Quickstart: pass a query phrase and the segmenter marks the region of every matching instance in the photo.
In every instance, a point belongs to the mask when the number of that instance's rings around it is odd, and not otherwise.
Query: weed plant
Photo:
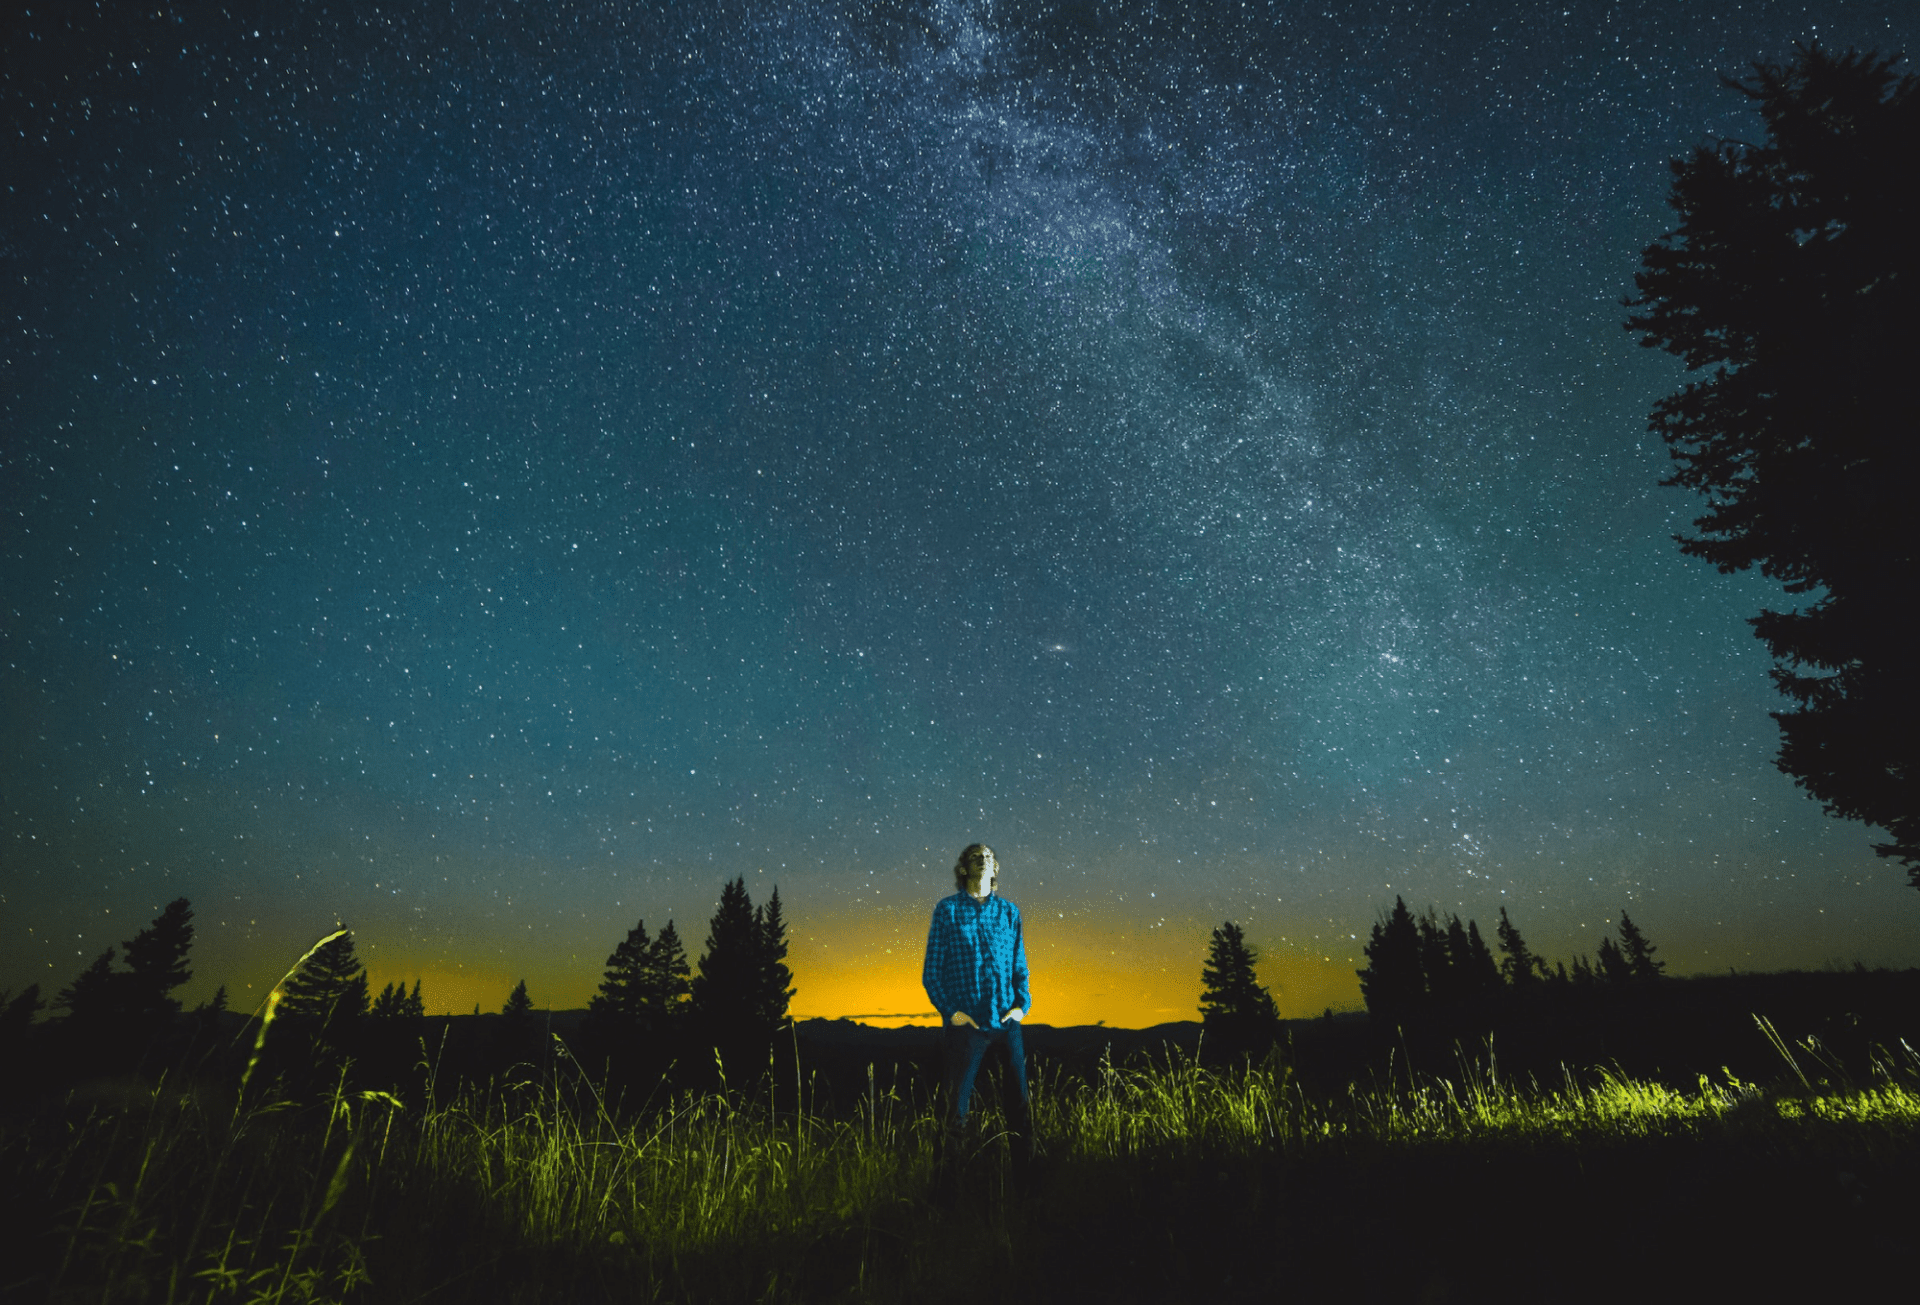
[[[610,1101],[576,1069],[510,1079],[442,1101],[351,1090],[345,1075],[311,1100],[164,1080],[111,1100],[78,1101],[7,1124],[3,1144],[15,1226],[39,1232],[8,1270],[7,1298],[108,1302],[916,1300],[1069,1297],[1096,1289],[1107,1299],[1200,1299],[1253,1286],[1340,1282],[1365,1239],[1340,1230],[1418,1218],[1446,1192],[1517,1228],[1549,1194],[1527,1188],[1545,1179],[1567,1186],[1590,1221],[1615,1196],[1644,1209],[1649,1174],[1703,1172],[1698,1184],[1776,1174],[1803,1186],[1827,1171],[1856,1177],[1854,1196],[1893,1197],[1873,1175],[1906,1173],[1920,1148],[1920,1059],[1904,1043],[1853,1079],[1812,1041],[1793,1045],[1765,1026],[1786,1059],[1782,1078],[1764,1087],[1721,1073],[1685,1091],[1600,1070],[1547,1084],[1503,1081],[1490,1045],[1442,1079],[1392,1072],[1333,1097],[1309,1097],[1280,1055],[1220,1068],[1176,1053],[1156,1063],[1102,1064],[1084,1078],[1042,1071],[1032,1089],[1038,1160],[1022,1164],[990,1099],[972,1152],[942,1157],[938,1101],[872,1082],[850,1112],[779,1106],[767,1090],[685,1093],[629,1106]],[[1347,1280],[1344,1296],[1385,1299],[1402,1290],[1447,1300],[1452,1278]],[[1900,1194],[1885,1217],[1909,1220],[1912,1198]],[[1616,1237],[1620,1229],[1596,1224],[1578,1236]]]

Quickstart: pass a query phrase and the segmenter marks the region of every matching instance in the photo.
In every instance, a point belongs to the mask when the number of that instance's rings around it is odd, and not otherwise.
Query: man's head
[[[991,896],[998,875],[997,861],[990,847],[977,843],[968,846],[961,854],[954,868],[956,888],[978,898]]]

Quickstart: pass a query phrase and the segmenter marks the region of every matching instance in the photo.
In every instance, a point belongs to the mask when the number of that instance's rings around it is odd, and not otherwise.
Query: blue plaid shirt
[[[1011,1009],[1030,1010],[1029,978],[1020,915],[1016,904],[996,894],[981,903],[962,891],[938,901],[933,911],[923,970],[923,986],[943,1021],[950,1023],[954,1011],[964,1011],[983,1029],[999,1028],[1002,1016]]]

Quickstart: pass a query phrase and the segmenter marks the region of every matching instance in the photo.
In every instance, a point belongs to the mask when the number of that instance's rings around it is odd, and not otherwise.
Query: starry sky
[[[182,894],[199,915],[191,1004],[225,981],[244,1010],[336,919],[352,926],[374,983],[420,978],[429,1010],[495,1009],[522,976],[539,1006],[582,1006],[627,927],[673,919],[696,955],[724,881],[784,899],[800,1016],[914,1017],[927,916],[963,844],[991,842],[1026,922],[1037,1021],[1141,1026],[1194,1015],[1209,928],[1242,922],[1286,1015],[1357,1005],[1361,939],[1395,894],[1490,924],[1504,905],[1538,952],[1571,959],[1627,908],[1677,972],[1920,961],[1920,894],[1773,768],[1775,698],[1745,619],[1779,593],[1677,554],[1697,501],[1672,488],[1646,412],[1684,373],[1620,327],[1640,249],[1669,227],[1667,160],[1714,136],[1759,137],[1758,119],[1716,79],[1805,42],[1912,49],[1920,15],[1909,3],[834,3],[149,4],[34,4],[4,34],[0,290],[0,987],[56,989]]]

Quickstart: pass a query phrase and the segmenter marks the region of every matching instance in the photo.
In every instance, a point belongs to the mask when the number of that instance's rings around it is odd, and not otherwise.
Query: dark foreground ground
[[[1262,1058],[1209,1046],[1196,1026],[1027,1030],[1039,1074],[1058,1091],[1115,1065],[1154,1066],[1165,1099],[1256,1066],[1297,1123],[1250,1141],[1165,1130],[1184,1107],[1140,1112],[1143,1143],[1124,1156],[1092,1154],[1057,1120],[1028,1163],[990,1139],[933,1174],[913,1169],[912,1128],[866,1151],[889,1176],[851,1196],[845,1182],[747,1204],[703,1233],[615,1237],[585,1208],[547,1210],[538,1166],[438,1156],[410,1141],[425,1128],[422,1107],[348,1095],[297,1103],[221,1134],[235,1116],[220,1087],[80,1084],[62,1096],[18,1097],[0,1121],[0,1216],[15,1248],[0,1262],[0,1301],[738,1302],[1703,1301],[1903,1300],[1912,1296],[1920,1164],[1920,974],[1845,972],[1685,980],[1596,1000],[1467,1013],[1420,1028],[1382,1031],[1360,1017],[1296,1022]],[[726,1166],[798,1134],[793,1097],[812,1118],[857,1118],[863,1092],[922,1102],[937,1076],[937,1033],[815,1021],[795,1029],[794,1091],[767,1083],[723,1154],[707,1148],[696,1162]],[[1423,1104],[1498,1082],[1548,1110],[1569,1072],[1587,1086],[1619,1081],[1653,1101],[1660,1083],[1703,1097],[1706,1074],[1723,1109],[1524,1129],[1429,1125]],[[484,1066],[500,1041],[485,1018],[438,1025],[443,1073]],[[1823,1103],[1878,1094],[1886,1108],[1823,1114]],[[568,1163],[599,1164],[590,1138]],[[210,1219],[244,1231],[209,1236]]]

